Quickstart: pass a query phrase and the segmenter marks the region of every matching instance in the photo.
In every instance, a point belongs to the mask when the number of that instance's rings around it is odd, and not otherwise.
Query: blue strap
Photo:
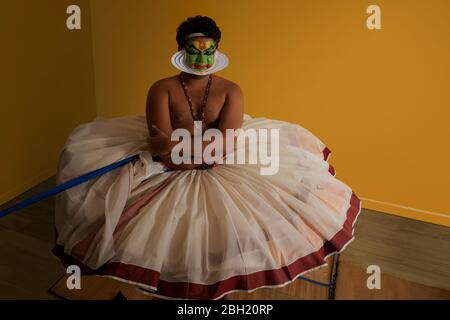
[[[301,276],[298,277],[298,278],[305,281],[312,283],[316,285],[329,288],[330,286],[331,288],[331,284],[325,283],[324,283],[311,279]]]
[[[126,164],[126,163],[130,162],[139,158],[139,155],[134,155],[127,158],[93,171],[85,174],[63,183],[40,194],[34,196],[17,204],[5,209],[0,211],[0,218],[1,218],[13,212],[24,208],[39,201],[54,195],[99,176]]]
[[[90,180],[124,165],[130,162],[139,158],[139,155],[134,155],[127,158],[106,166],[72,179],[42,193],[34,196],[17,204],[5,209],[0,211],[0,218],[1,218],[13,212],[24,208],[39,201],[54,195]],[[301,276],[298,278],[312,283],[324,287],[330,287],[330,285]],[[173,171],[168,169],[167,171]]]

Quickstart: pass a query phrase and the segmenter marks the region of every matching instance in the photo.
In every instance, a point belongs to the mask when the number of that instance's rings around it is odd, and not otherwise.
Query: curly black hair
[[[221,31],[212,18],[205,16],[195,15],[197,16],[190,17],[186,20],[180,24],[177,30],[176,40],[178,44],[178,50],[180,50],[184,47],[185,43],[185,37],[192,33],[203,33],[207,36],[214,39],[217,45],[217,49],[221,38]]]

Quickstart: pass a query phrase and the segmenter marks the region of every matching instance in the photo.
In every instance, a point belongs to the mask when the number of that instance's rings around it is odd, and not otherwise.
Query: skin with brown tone
[[[187,129],[193,137],[194,126],[190,108],[182,87],[176,75],[171,77],[159,80],[152,85],[148,92],[146,110],[147,123],[149,128],[149,135],[150,151],[152,155],[160,155],[166,165],[176,169],[187,170],[197,168],[200,164],[188,164],[174,165],[170,159],[170,151],[179,141],[169,141],[172,131],[179,128]],[[243,120],[243,96],[240,87],[235,83],[213,74],[205,112],[206,120],[206,126],[203,131],[209,128],[218,128],[225,135],[226,129],[236,129],[241,128]],[[201,76],[184,73],[188,93],[191,98],[195,114],[199,115],[204,93],[208,79],[208,75]],[[211,142],[204,141],[203,148]],[[225,139],[223,139],[223,147],[226,151]]]

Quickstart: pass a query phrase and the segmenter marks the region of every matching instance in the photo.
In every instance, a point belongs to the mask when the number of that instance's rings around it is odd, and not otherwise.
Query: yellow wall
[[[0,203],[8,200],[55,173],[58,155],[69,132],[79,123],[92,120],[95,116],[114,116],[143,113],[147,89],[155,80],[178,73],[170,64],[170,56],[176,51],[175,32],[177,25],[188,16],[199,14],[212,16],[222,29],[223,38],[219,48],[230,57],[230,66],[218,74],[239,83],[244,92],[246,112],[252,115],[282,119],[297,123],[310,130],[325,142],[333,152],[330,160],[337,170],[337,177],[352,187],[362,199],[363,207],[450,226],[450,206],[446,200],[449,194],[447,165],[450,161],[448,145],[450,129],[446,122],[450,117],[450,2],[446,0],[418,0],[374,1],[352,0],[330,1],[305,1],[297,0],[270,2],[257,0],[210,1],[96,0],[57,1],[51,0],[30,1],[20,0],[2,4],[0,27],[2,46],[0,57],[2,63],[0,144],[2,149],[0,164]],[[79,4],[82,10],[82,31],[68,31],[65,26],[65,9],[68,4]],[[382,11],[382,30],[370,31],[365,27],[366,9],[369,4],[378,4]],[[92,34],[88,23],[92,19]]]
[[[0,13],[0,36],[1,42],[0,59],[1,63],[0,140],[1,151],[0,158],[0,204],[14,197],[55,174],[58,156],[68,134],[77,124],[93,119],[95,115],[95,95],[93,77],[92,52],[89,9],[82,11],[82,30],[70,31],[66,28],[66,8],[72,1],[41,0],[37,1],[16,0],[12,1],[2,1]],[[84,7],[88,6],[88,1],[76,1],[76,3]]]
[[[242,0],[228,1],[216,0],[200,1],[96,0],[91,3],[92,11],[97,113],[102,116],[116,116],[130,114],[143,114],[147,89],[155,80],[178,73],[170,64],[170,55],[176,51],[175,29],[182,20],[191,15],[200,14],[213,17],[222,29],[223,39],[219,47],[230,57],[230,66],[218,74],[240,84],[245,94],[246,112],[252,115],[288,120],[306,127],[322,139],[333,152],[330,160],[337,170],[337,177],[352,187],[363,200],[363,207],[450,226],[449,177],[450,151],[448,147],[450,128],[447,124],[450,114],[450,2],[446,0],[420,0],[372,1],[352,0],[330,1],[278,1]],[[382,30],[372,31],[366,28],[366,7],[377,3],[382,9]]]

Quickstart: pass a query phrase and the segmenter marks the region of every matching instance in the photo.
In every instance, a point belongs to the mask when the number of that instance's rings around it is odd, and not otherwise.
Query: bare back
[[[166,132],[180,128],[186,129],[193,134],[194,130],[193,119],[191,113],[189,104],[184,93],[183,88],[176,75],[171,77],[162,79],[156,82],[150,90],[152,93],[147,102],[147,117],[157,116],[162,113],[166,113],[166,118],[170,118],[170,122],[171,128],[162,129]],[[240,89],[235,83],[213,74],[209,93],[205,110],[206,125],[204,129],[213,128],[217,128],[227,101],[231,101],[236,104],[235,100],[229,98],[236,95],[236,90],[240,95]],[[208,79],[206,77],[202,79],[189,79],[186,83],[187,92],[191,98],[195,114],[199,114],[204,94]],[[237,117],[242,117],[243,109],[236,106],[232,109],[237,113]],[[153,108],[167,108],[167,112],[154,112]],[[158,123],[158,119],[148,119],[149,123]],[[166,95],[168,100],[163,100]]]

